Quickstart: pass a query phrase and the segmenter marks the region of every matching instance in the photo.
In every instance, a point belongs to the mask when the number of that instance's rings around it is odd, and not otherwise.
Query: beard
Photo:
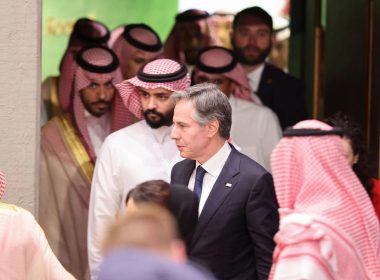
[[[98,118],[102,116],[106,113],[110,111],[112,106],[112,101],[98,101],[91,103],[85,103],[82,98],[82,102],[83,104],[85,109],[92,115]],[[99,109],[95,107],[98,104],[100,104],[104,106],[104,108],[103,109]]]
[[[251,66],[263,63],[270,53],[272,47],[271,43],[266,49],[260,49],[254,46],[249,46],[241,48],[239,48],[232,42],[233,47],[235,55],[237,59],[241,64],[245,65],[249,65]],[[254,56],[247,56],[243,53],[249,48],[251,48],[258,52],[258,55]]]
[[[168,126],[172,125],[174,111],[171,111],[165,114],[159,112],[154,109],[148,109],[143,112],[144,116],[145,119],[147,123],[151,128],[156,129],[161,127],[165,125]],[[149,116],[152,114],[153,114],[157,117],[154,119],[153,119]]]

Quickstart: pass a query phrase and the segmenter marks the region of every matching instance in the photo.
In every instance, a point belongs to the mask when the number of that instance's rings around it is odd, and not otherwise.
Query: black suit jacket
[[[272,109],[277,114],[282,128],[284,129],[289,126],[292,126],[298,122],[307,119],[307,114],[305,98],[305,90],[301,81],[287,74],[280,69],[270,64],[265,64],[261,79],[259,85],[257,94],[265,105]]]
[[[198,200],[194,193],[190,190],[188,188],[184,188],[183,185],[171,184],[170,187],[170,192],[169,209],[176,219],[178,227],[179,232],[183,240],[185,241],[187,248],[189,248],[191,244],[192,235],[196,225],[198,218]]]
[[[189,250],[191,258],[204,264],[220,279],[234,279],[238,280],[253,279],[267,279],[272,261],[272,253],[275,245],[272,237],[277,232],[279,220],[278,215],[278,205],[275,195],[272,177],[267,171],[253,160],[242,154],[233,148],[206,202],[198,221]],[[176,164],[172,169],[171,182],[187,186],[192,173],[195,167],[195,160],[185,160]]]

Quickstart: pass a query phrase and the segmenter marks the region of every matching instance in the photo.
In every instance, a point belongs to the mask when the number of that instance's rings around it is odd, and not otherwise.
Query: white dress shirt
[[[232,140],[240,149],[239,151],[257,162],[270,172],[270,156],[272,151],[282,136],[281,128],[277,117],[273,111],[267,107],[262,105],[258,105],[235,97],[232,94],[229,99],[232,109],[232,124],[230,133]]]
[[[217,179],[220,174],[223,167],[231,151],[231,147],[229,146],[228,142],[225,142],[221,149],[208,160],[205,163],[201,165],[206,171],[203,179],[202,190],[198,211],[198,215],[200,215],[212,189]],[[188,188],[193,191],[194,191],[196,168],[201,164],[198,162],[196,162],[196,167],[193,172],[191,176],[188,184]]]
[[[125,199],[128,192],[138,184],[148,180],[161,179],[169,182],[170,178],[171,170],[174,164],[182,160],[174,141],[170,137],[172,127],[163,126],[157,129],[150,128],[144,120],[122,129],[113,133],[107,137],[102,147],[96,163],[92,183],[89,210],[88,239],[88,250],[90,270],[92,279],[96,279],[101,260],[100,243],[108,224],[113,221],[118,212],[125,208]]]
[[[265,64],[264,63],[259,66],[259,67],[247,74],[247,77],[252,90],[252,97],[256,104],[262,104],[262,103],[257,94],[261,79],[262,74],[265,66]],[[258,98],[258,102],[257,100]]]
[[[98,155],[102,145],[107,136],[110,134],[111,130],[111,120],[110,113],[106,113],[99,117],[94,116],[91,114],[86,110],[85,111],[85,116],[88,132],[93,149],[94,149],[95,155]]]

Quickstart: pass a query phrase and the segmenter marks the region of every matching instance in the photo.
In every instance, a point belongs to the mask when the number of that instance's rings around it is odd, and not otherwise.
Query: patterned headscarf
[[[74,85],[73,105],[71,110],[73,118],[86,144],[92,159],[95,159],[95,155],[93,151],[85,120],[85,109],[82,101],[80,97],[80,91],[91,84],[92,80],[108,81],[112,79],[112,84],[115,85],[122,80],[117,57],[112,50],[105,47],[97,46],[99,47],[84,47],[77,53],[76,58],[77,67],[75,72]],[[112,131],[115,131],[125,126],[128,122],[128,117],[126,110],[121,110],[123,107],[122,101],[116,92],[115,93],[114,102],[112,106],[112,116],[111,123]]]
[[[218,45],[222,45],[221,44],[218,39],[217,33],[213,24],[210,23],[210,15],[205,11],[195,9],[191,9],[181,13],[176,16],[176,20],[171,32],[170,32],[164,45],[164,57],[172,59],[178,61],[182,63],[186,63],[185,53],[183,49],[181,49],[180,38],[180,34],[183,33],[183,27],[190,24],[196,24],[199,28],[201,35],[205,40],[205,44],[203,47]],[[195,44],[195,39],[190,42]]]
[[[280,230],[275,239],[278,244],[276,250],[281,250],[285,245],[280,241],[295,238],[289,235],[295,235],[295,231],[287,231],[284,222],[291,216],[306,215],[317,222],[323,223],[328,228],[334,232],[348,243],[347,252],[355,252],[359,261],[355,261],[357,268],[345,268],[338,271],[338,275],[349,273],[344,269],[351,269],[351,271],[365,271],[369,279],[380,279],[379,244],[380,234],[378,221],[369,197],[348,164],[344,156],[343,147],[340,136],[335,135],[286,137],[281,140],[272,153],[272,169],[277,199],[280,207]],[[332,127],[324,123],[314,120],[308,120],[297,123],[293,128],[302,133],[302,129],[307,129],[306,132],[311,130],[328,133],[334,132]],[[337,246],[337,258],[346,258],[345,251],[340,251],[342,247]],[[276,252],[272,271],[276,267]],[[284,135],[290,134],[285,131]],[[293,253],[297,255],[297,250]]]
[[[0,170],[0,198],[1,200],[3,196],[6,188],[6,181],[4,176],[2,172]]]
[[[151,53],[153,57],[158,57],[162,52],[162,44],[160,39],[158,35],[152,28],[145,24],[130,24],[125,26],[123,31],[113,44],[112,48],[117,55],[120,61],[120,68],[125,70],[125,66],[131,58],[132,54],[139,50],[140,51]]]
[[[217,47],[215,46],[204,49],[200,52],[193,71],[193,76],[195,80],[201,75],[207,76],[209,74],[220,74],[232,81],[233,85],[232,91],[231,93],[238,98],[243,99],[249,101],[253,101],[251,96],[252,91],[245,73],[243,67],[239,64],[231,51],[227,49],[222,47]]]
[[[60,75],[58,85],[59,99],[62,112],[66,112],[69,108],[72,96],[75,66],[75,54],[83,47],[89,45],[101,45],[106,46],[110,36],[110,33],[107,27],[103,23],[85,18],[80,18],[75,24],[69,40],[68,46],[62,59],[60,65]]]
[[[110,39],[108,41],[108,47],[112,49],[113,46],[117,39],[121,36],[124,31],[126,25],[120,25],[113,29],[110,33]]]
[[[140,119],[143,119],[141,103],[138,87],[149,89],[162,88],[172,91],[180,91],[185,89],[190,86],[190,77],[187,71],[186,66],[170,59],[157,59],[150,62],[141,68],[137,76],[128,80],[124,81],[116,86],[123,101],[125,107],[135,116]]]

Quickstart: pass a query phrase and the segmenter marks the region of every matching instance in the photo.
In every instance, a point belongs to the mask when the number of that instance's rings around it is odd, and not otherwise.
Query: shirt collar
[[[84,114],[87,126],[90,127],[96,125],[104,128],[108,126],[110,122],[110,113],[108,112],[99,117],[97,117],[88,112],[85,108],[84,110]]]
[[[172,132],[173,125],[169,126],[166,126],[164,125],[156,129],[153,129],[147,124],[149,128],[150,128],[155,139],[158,143],[162,144],[169,136],[170,139],[171,130]]]
[[[266,63],[263,63],[257,68],[249,73],[248,74],[247,76],[251,83],[249,84],[253,85],[252,88],[253,91],[256,92],[257,92],[261,78],[263,70],[264,70],[265,64]]]
[[[229,145],[227,141],[226,140],[224,144],[220,149],[220,150],[204,163],[202,166],[206,171],[214,177],[217,177],[220,173],[231,151],[231,147]],[[201,164],[198,162],[196,162],[196,167],[197,167]]]

